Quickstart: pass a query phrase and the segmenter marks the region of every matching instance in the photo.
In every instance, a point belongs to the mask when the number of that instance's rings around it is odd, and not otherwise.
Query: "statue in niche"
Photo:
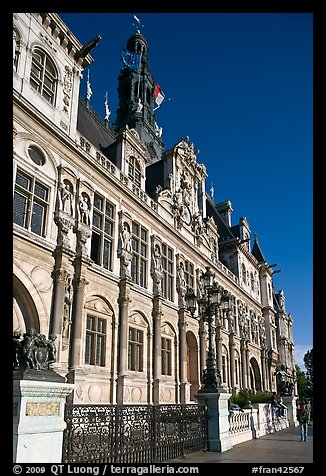
[[[158,244],[155,244],[154,251],[154,260],[153,258],[154,264],[154,270],[158,272],[162,272],[162,257],[160,248]]]
[[[90,226],[90,215],[89,200],[86,194],[85,194],[79,197],[78,209],[79,213],[79,221],[89,226]]]
[[[59,186],[59,197],[61,205],[61,210],[71,216],[73,216],[73,196],[71,184],[66,180],[64,180]]]
[[[129,264],[131,260],[132,254],[132,238],[128,223],[125,222],[122,227],[120,234],[119,240],[118,255],[120,259],[122,277],[126,277],[129,273]]]
[[[136,113],[140,113],[142,111],[143,107],[142,103],[140,98],[139,97],[137,102],[136,109]]]
[[[182,287],[186,287],[186,282],[184,270],[184,266],[183,262],[180,261],[177,272],[177,281],[179,286]]]
[[[128,224],[126,223],[124,223],[122,231],[120,235],[121,247],[121,251],[124,251],[130,253],[132,252],[131,233],[130,233]]]
[[[155,244],[152,258],[153,262],[152,274],[154,291],[159,292],[160,292],[161,288],[162,276],[163,271],[162,260],[162,255],[160,247],[158,244]]]

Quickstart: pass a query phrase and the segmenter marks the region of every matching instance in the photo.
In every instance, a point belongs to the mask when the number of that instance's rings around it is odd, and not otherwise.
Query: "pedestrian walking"
[[[307,441],[308,431],[309,414],[309,410],[307,405],[304,401],[300,401],[298,405],[297,410],[297,418],[299,422],[300,426],[300,431],[301,441]]]

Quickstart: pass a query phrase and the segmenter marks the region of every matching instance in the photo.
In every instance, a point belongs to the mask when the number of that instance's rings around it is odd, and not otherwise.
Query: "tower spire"
[[[157,95],[155,96],[154,92],[157,85],[152,74],[151,75],[148,59],[148,43],[138,29],[128,40],[126,47],[121,53],[121,57],[124,65],[120,72],[118,79],[119,84],[118,87],[119,103],[117,111],[116,130],[118,131],[127,124],[129,128],[134,128],[138,133],[142,142],[147,147],[149,163],[155,162],[161,158],[164,147],[161,137],[162,129],[157,126],[154,106],[154,102],[157,103]]]

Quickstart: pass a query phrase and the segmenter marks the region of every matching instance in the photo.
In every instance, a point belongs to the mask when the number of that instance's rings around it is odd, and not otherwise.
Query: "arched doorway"
[[[249,364],[250,370],[250,388],[253,390],[257,391],[262,390],[261,379],[261,375],[260,371],[259,366],[256,359],[252,357]]]
[[[34,328],[38,334],[40,331],[40,324],[37,310],[34,302],[30,294],[26,288],[20,280],[14,275],[13,278],[13,330],[19,330],[22,334],[27,330],[25,329]]]
[[[187,362],[187,379],[190,384],[190,400],[195,401],[194,395],[198,393],[199,388],[198,365],[198,347],[197,343],[196,338],[193,333],[189,331],[186,335],[186,340]]]

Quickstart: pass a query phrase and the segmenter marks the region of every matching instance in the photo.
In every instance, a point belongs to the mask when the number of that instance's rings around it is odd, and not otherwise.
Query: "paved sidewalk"
[[[168,461],[168,463],[180,463],[184,464],[193,463],[250,463],[254,464],[259,463],[298,463],[296,464],[313,463],[313,428],[311,424],[308,431],[308,442],[300,442],[300,431],[299,427],[290,427],[268,435],[263,436],[259,438],[235,445],[232,449],[222,453],[216,452],[207,452],[201,451],[192,453],[187,455],[183,458],[178,458]]]

